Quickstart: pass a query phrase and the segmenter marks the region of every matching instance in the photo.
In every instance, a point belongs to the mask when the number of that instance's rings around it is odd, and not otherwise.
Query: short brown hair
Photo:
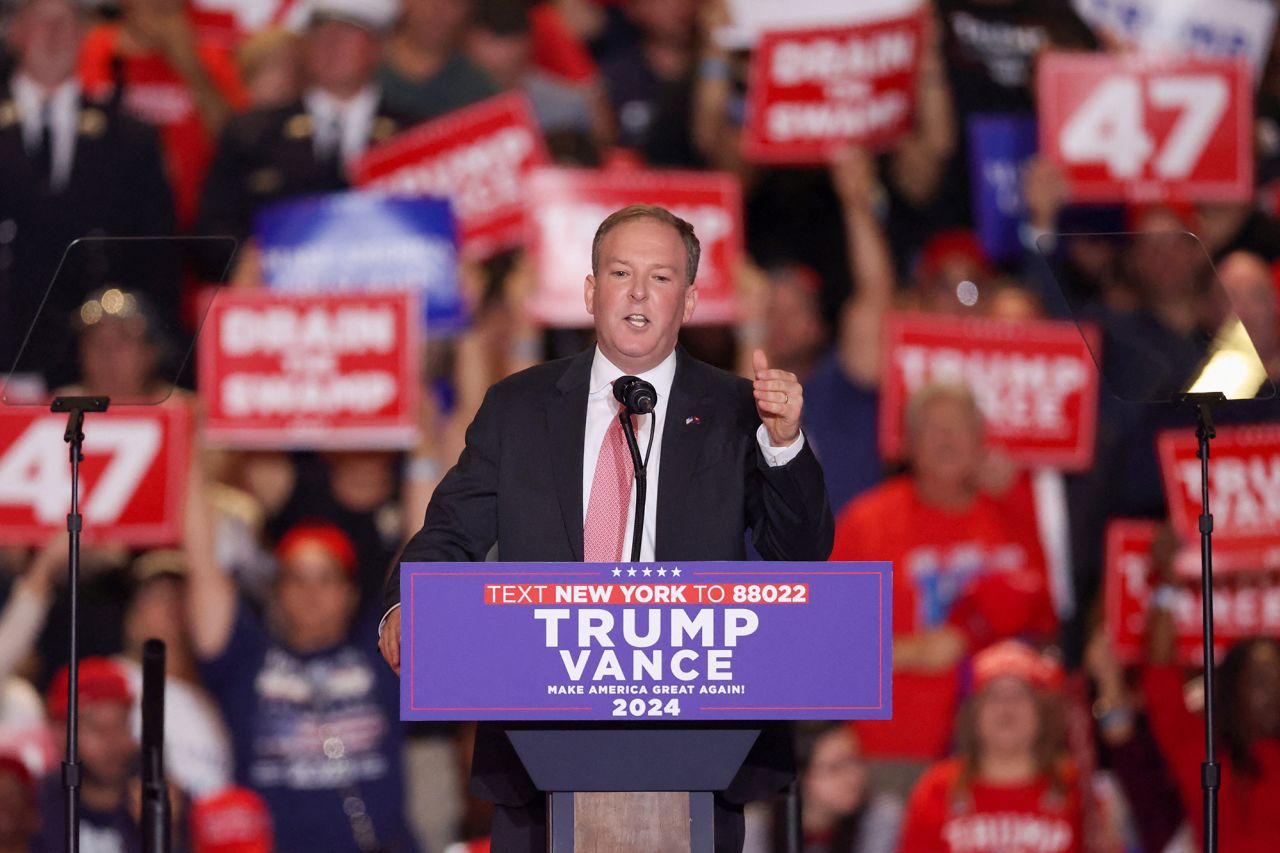
[[[598,227],[593,240],[591,263],[593,275],[598,275],[601,243],[608,233],[620,225],[639,219],[651,219],[672,227],[679,235],[686,251],[687,275],[687,285],[692,284],[695,279],[700,257],[700,243],[691,224],[661,206],[653,205],[634,204],[616,211],[608,216]]]

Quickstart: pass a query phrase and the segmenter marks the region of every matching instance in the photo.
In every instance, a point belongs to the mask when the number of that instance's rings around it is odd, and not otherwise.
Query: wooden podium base
[[[713,853],[714,801],[710,792],[552,792],[550,796],[550,848],[553,853]]]

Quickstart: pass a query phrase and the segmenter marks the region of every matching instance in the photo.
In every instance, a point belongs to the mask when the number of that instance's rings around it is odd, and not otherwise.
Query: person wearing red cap
[[[81,767],[80,812],[82,849],[129,853],[142,849],[137,821],[129,806],[128,787],[138,749],[128,722],[134,697],[119,666],[109,658],[90,657],[80,661],[78,674],[79,720],[79,759]],[[42,823],[33,849],[42,853],[55,853],[64,849],[65,803],[63,783],[60,774],[54,773],[42,780],[39,787],[39,800]],[[54,677],[45,699],[50,725],[58,735],[65,730],[68,707],[68,670],[64,666]]]
[[[191,853],[272,853],[274,845],[270,815],[262,798],[250,789],[233,786],[213,795],[201,799],[193,804],[191,816]]]
[[[34,781],[26,765],[16,758],[8,755],[0,755],[0,853],[30,853],[32,840],[40,825]]]
[[[957,755],[931,767],[917,784],[909,801],[899,853],[1078,853],[1082,848],[1082,801],[1075,774],[1066,755],[1066,737],[1055,694],[1062,675],[1057,663],[1012,639],[990,647],[973,658],[974,691],[965,704],[957,725]]]
[[[233,578],[215,560],[204,491],[197,472],[189,488],[187,514],[187,611],[202,678],[222,713],[232,742],[236,784],[254,790],[266,804],[274,828],[275,850],[350,853],[371,850],[416,851],[405,824],[398,683],[372,644],[350,639],[373,635],[373,622],[353,633],[359,600],[356,550],[343,530],[326,522],[303,522],[282,535],[275,550],[279,567],[268,601],[267,623],[239,599]]]
[[[983,284],[993,275],[992,265],[975,233],[963,229],[952,229],[936,233],[923,248],[916,270],[912,291],[912,298],[917,308],[934,314],[956,314],[962,312],[966,306],[956,297],[958,284],[965,281]]]

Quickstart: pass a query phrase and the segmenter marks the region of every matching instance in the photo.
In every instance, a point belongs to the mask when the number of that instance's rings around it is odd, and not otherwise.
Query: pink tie
[[[615,416],[607,429],[601,445],[590,493],[584,531],[584,560],[588,562],[613,562],[621,560],[634,474],[633,464],[620,420]]]

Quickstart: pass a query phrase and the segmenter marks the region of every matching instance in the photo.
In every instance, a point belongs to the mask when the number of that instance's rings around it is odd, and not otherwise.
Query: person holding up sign
[[[1221,813],[1218,823],[1220,850],[1242,853],[1271,850],[1280,832],[1280,812],[1274,807],[1280,797],[1280,641],[1273,637],[1258,637],[1237,642],[1218,664],[1216,722],[1222,782],[1218,797]],[[1181,795],[1183,808],[1200,840],[1205,830],[1200,766],[1203,759],[1204,723],[1201,714],[1188,708],[1181,670],[1174,662],[1176,623],[1166,596],[1161,595],[1166,583],[1155,592],[1148,613],[1148,665],[1143,669],[1141,682],[1149,724]]]
[[[677,345],[677,333],[698,306],[696,277],[700,246],[692,226],[660,206],[632,205],[609,215],[597,230],[583,297],[593,319],[598,345],[576,356],[531,367],[492,386],[468,430],[465,450],[435,490],[422,527],[402,552],[401,561],[482,561],[496,556],[503,561],[617,561],[630,555],[634,508],[631,462],[623,444],[612,384],[626,373],[653,383],[657,399],[653,418],[638,418],[637,440],[643,448],[654,430],[640,558],[644,561],[743,560],[747,529],[761,555],[775,560],[822,560],[831,551],[833,521],[819,464],[800,429],[804,393],[794,374],[771,368],[763,352],[755,353],[753,383],[694,360]],[[545,850],[543,800],[500,730],[482,724],[477,734],[474,789],[495,802],[494,850]],[[736,803],[717,796],[717,849],[741,849],[743,801],[776,793],[773,783],[790,769],[790,747],[767,728],[734,785]],[[400,664],[400,574],[398,564],[387,581],[387,614],[379,637],[382,654],[397,672]],[[623,461],[611,467],[607,460],[616,453]]]

